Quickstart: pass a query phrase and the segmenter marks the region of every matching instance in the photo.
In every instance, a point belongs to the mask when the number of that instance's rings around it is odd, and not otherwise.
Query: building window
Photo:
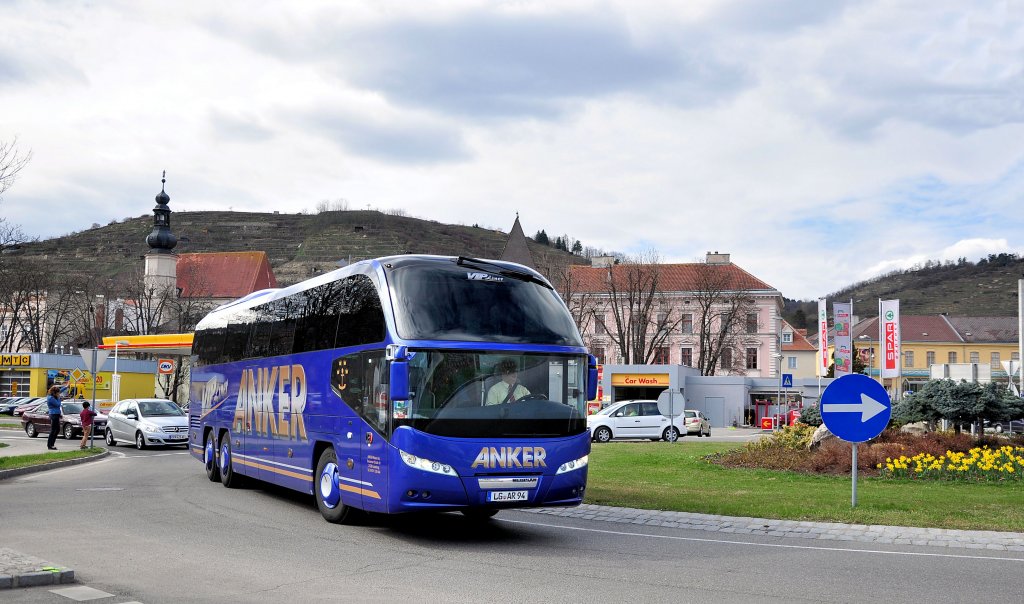
[[[658,347],[654,349],[654,354],[652,364],[669,364],[669,347]]]
[[[693,314],[689,313],[682,314],[682,320],[681,325],[682,333],[687,334],[693,334]]]
[[[720,364],[721,368],[727,370],[731,369],[732,365],[732,360],[731,349],[726,348],[722,350],[720,360]]]
[[[926,351],[926,361],[927,367],[931,367],[931,365],[935,364],[936,359],[936,355],[935,351]]]
[[[1000,356],[1000,352],[992,352],[990,358],[990,364],[992,369],[1001,369]]]
[[[788,343],[793,343],[793,336],[792,332],[787,331],[783,333],[782,338],[783,343],[789,344]]]
[[[596,358],[598,364],[605,364],[605,349],[602,347],[593,347],[591,352]]]
[[[980,361],[980,356],[979,352],[970,352],[969,355],[970,363],[979,363]]]
[[[914,367],[914,351],[904,351],[904,367],[910,368]]]
[[[1019,352],[1012,352],[1011,355],[1011,360],[1018,361],[1020,360],[1020,356]]]
[[[752,334],[758,332],[758,317],[757,313],[748,313],[746,319],[746,332]]]
[[[758,354],[757,348],[746,348],[746,369],[757,369]]]
[[[788,369],[797,369],[797,357],[791,356],[787,358],[787,365]]]
[[[692,367],[692,348],[686,347],[681,349],[681,364]]]
[[[954,351],[948,353],[948,363],[953,364],[957,363],[957,353]]]
[[[604,316],[596,315],[595,318],[595,335],[603,335],[607,334],[607,330]]]

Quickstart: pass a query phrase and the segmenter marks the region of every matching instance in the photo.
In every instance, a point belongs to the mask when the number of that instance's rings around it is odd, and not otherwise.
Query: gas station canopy
[[[117,351],[144,352],[156,354],[181,355],[190,355],[194,334],[188,333],[186,334],[165,334],[103,337],[103,343],[98,348]]]

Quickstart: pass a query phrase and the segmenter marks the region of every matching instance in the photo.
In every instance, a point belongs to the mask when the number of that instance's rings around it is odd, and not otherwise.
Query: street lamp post
[[[117,369],[118,361],[118,349],[120,345],[127,345],[130,343],[126,340],[115,340],[114,362],[114,366],[112,378],[112,393],[111,397],[113,402],[115,403],[119,401],[120,389],[120,376]]]

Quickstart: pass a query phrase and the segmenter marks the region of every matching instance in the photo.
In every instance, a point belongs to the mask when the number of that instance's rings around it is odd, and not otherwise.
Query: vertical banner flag
[[[881,378],[893,378],[901,376],[901,342],[899,308],[899,300],[881,300],[880,305],[880,329],[882,341]]]
[[[819,347],[817,365],[817,376],[822,377],[826,375],[829,366],[828,349],[828,328],[826,302],[824,298],[818,299],[818,333]]]
[[[852,339],[852,303],[833,303],[834,323],[835,334],[834,338],[835,356],[835,377],[840,377],[852,373],[853,350]]]

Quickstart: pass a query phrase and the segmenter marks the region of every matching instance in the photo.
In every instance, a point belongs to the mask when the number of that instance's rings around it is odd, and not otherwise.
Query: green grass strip
[[[70,451],[62,451],[51,453],[43,453],[4,457],[0,457],[0,470],[8,470],[44,464],[59,461],[86,457],[101,453],[106,449],[99,447],[95,447],[82,450],[78,449]]]
[[[705,461],[704,456],[734,448],[734,443],[686,442],[678,443],[622,443],[594,444],[590,458],[586,503],[648,509],[678,511],[735,516],[846,523],[1024,532],[1024,485],[1020,482],[940,482],[863,478],[858,481],[858,506],[851,507],[851,476],[821,476],[777,471],[724,468]]]

